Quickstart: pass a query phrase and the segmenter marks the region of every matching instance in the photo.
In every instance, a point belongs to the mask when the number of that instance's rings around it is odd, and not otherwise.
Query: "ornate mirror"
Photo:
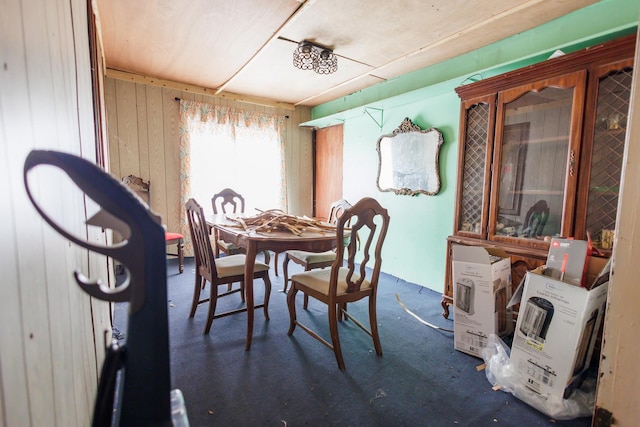
[[[397,194],[414,196],[418,194],[435,195],[440,191],[439,164],[439,152],[443,142],[443,137],[440,131],[435,128],[423,130],[412,122],[409,118],[405,118],[398,128],[388,135],[383,135],[378,139],[376,148],[379,156],[377,184],[379,190],[385,192],[392,191]]]

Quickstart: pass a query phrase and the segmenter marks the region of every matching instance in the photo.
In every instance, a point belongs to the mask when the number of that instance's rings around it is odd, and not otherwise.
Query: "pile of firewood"
[[[263,233],[269,233],[273,231],[289,231],[295,235],[299,235],[306,231],[319,232],[326,232],[328,231],[335,232],[336,226],[312,218],[304,217],[299,217],[287,214],[280,210],[276,209],[271,209],[251,217],[227,217],[228,220],[233,222],[236,227],[242,228],[247,232],[251,231]]]

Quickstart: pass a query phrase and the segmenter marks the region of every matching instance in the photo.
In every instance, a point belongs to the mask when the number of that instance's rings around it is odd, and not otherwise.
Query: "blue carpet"
[[[333,352],[298,328],[290,338],[286,334],[289,322],[285,294],[281,292],[283,279],[271,273],[273,287],[269,310],[270,320],[266,321],[261,309],[256,310],[252,348],[245,352],[246,313],[214,320],[210,335],[203,335],[207,306],[201,306],[192,320],[188,318],[194,283],[193,258],[187,258],[183,274],[177,274],[176,263],[168,261],[169,320],[173,388],[182,389],[191,426],[539,426],[591,426],[591,418],[562,421],[553,420],[507,393],[493,390],[483,371],[475,370],[482,360],[454,350],[452,333],[432,329],[420,323],[403,310],[395,298],[396,293],[407,307],[426,321],[444,328],[453,329],[453,322],[442,317],[441,294],[385,274],[381,276],[378,298],[378,320],[383,352],[382,358],[376,355],[370,338],[350,322],[343,322],[339,327],[346,368],[344,373],[338,369]],[[299,296],[298,319],[329,337],[325,306],[311,299],[308,312],[302,309],[302,297]],[[366,302],[349,305],[349,311],[364,323],[368,321]],[[239,305],[240,298],[237,294],[218,301],[220,310]],[[122,331],[126,331],[126,309],[116,310],[116,325]],[[256,302],[262,299],[263,283],[256,280]],[[290,269],[296,273],[298,265],[291,265]]]

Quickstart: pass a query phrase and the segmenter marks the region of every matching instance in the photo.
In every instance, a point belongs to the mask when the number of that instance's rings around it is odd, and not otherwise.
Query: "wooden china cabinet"
[[[453,286],[451,282],[452,248],[454,244],[502,248],[510,255],[512,264],[512,283],[515,290],[525,272],[545,263],[551,237],[559,236],[587,239],[587,233],[605,256],[609,256],[615,223],[630,95],[635,39],[632,35],[456,88],[461,100],[461,115],[454,234],[447,239],[447,260],[443,301],[443,317],[448,317],[453,298]]]

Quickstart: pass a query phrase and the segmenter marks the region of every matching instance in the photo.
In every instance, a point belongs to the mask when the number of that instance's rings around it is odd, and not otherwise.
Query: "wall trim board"
[[[111,78],[133,82],[163,87],[169,89],[174,89],[190,93],[205,95],[234,101],[289,110],[295,110],[296,106],[292,104],[275,101],[262,98],[249,96],[227,92],[220,94],[216,94],[216,89],[199,86],[167,80],[122,71],[109,68],[106,71],[106,76]]]

